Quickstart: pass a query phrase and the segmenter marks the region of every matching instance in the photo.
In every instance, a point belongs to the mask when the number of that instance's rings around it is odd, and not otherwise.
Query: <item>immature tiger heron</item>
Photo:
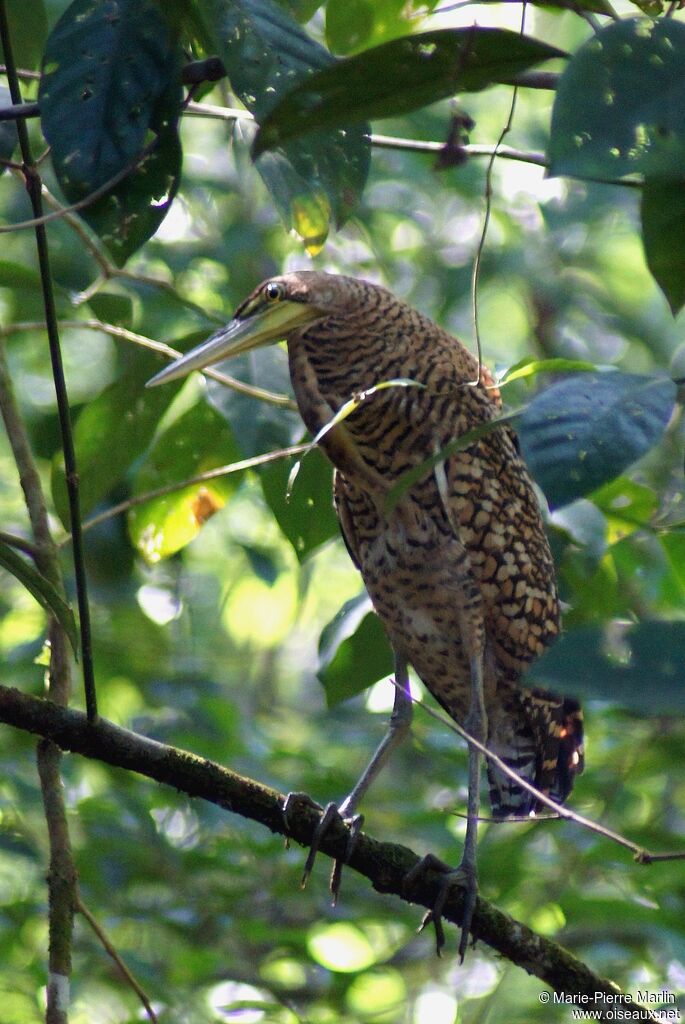
[[[407,729],[411,713],[406,667],[410,663],[431,693],[451,717],[541,791],[563,802],[583,764],[581,710],[575,702],[519,685],[522,671],[557,634],[559,613],[554,568],[533,486],[511,427],[501,425],[426,470],[389,511],[388,492],[407,471],[424,463],[459,436],[499,415],[500,399],[489,375],[459,341],[381,287],[356,279],[313,271],[291,273],[264,281],[239,307],[228,326],[154,377],[150,384],[166,382],[236,354],[286,338],[292,383],[302,419],[315,437],[355,395],[359,401],[353,412],[322,435],[319,443],[335,468],[334,500],[344,538],[392,644],[396,660],[396,698],[389,731],[354,790],[340,806],[340,814],[350,817],[376,772]],[[460,951],[463,958],[476,899],[476,834],[479,803],[479,751],[470,745],[467,830],[458,879],[466,888]],[[539,804],[534,795],[488,763],[492,813],[498,817],[534,813]]]

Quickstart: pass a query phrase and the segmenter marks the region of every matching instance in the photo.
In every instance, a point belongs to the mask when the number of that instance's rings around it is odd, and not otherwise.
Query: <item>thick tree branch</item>
[[[284,795],[192,753],[147,738],[102,719],[90,724],[83,713],[63,708],[50,701],[23,694],[15,689],[0,685],[0,721],[52,740],[61,748],[135,772],[253,820],[278,833],[286,834],[283,816]],[[483,898],[479,898],[472,929],[475,937],[558,992],[592,1000],[583,1006],[602,1011],[629,1004],[636,1014],[638,1009],[611,981],[602,978],[561,946],[539,935],[507,915]],[[350,861],[351,868],[369,879],[376,890],[431,908],[437,895],[441,878],[440,872],[426,871],[409,896],[404,890],[404,879],[420,858],[405,846],[378,841],[362,833]],[[309,845],[322,810],[305,799],[298,801],[289,821],[290,836],[303,845]],[[347,828],[341,823],[334,825],[321,841],[321,851],[332,858],[344,857],[348,836]],[[464,900],[458,888],[445,904],[444,917],[459,925]],[[631,1019],[655,1020],[647,1009]]]

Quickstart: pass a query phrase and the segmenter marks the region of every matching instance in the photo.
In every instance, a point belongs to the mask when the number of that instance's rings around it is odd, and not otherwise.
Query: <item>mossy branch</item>
[[[321,816],[321,809],[306,799],[297,801],[286,828],[283,815],[284,794],[185,750],[155,741],[102,719],[90,724],[83,713],[61,707],[48,700],[29,696],[13,688],[0,686],[0,721],[50,739],[62,749],[146,776],[195,798],[202,799],[261,824],[276,833],[287,834],[297,842],[308,847]],[[476,938],[559,993],[592,1000],[583,1008],[615,1012],[617,1002],[637,1013],[639,1008],[610,981],[597,975],[591,968],[555,942],[537,934],[481,897],[478,901],[472,928]],[[405,901],[431,909],[443,878],[438,871],[426,871],[409,894],[405,891],[404,879],[420,858],[406,846],[383,842],[361,832],[348,866],[368,879],[377,891],[395,895]],[[320,852],[334,859],[344,857],[349,833],[342,821],[334,825],[321,841]],[[457,887],[444,906],[444,918],[460,925],[464,898]],[[656,1020],[647,1008],[640,1008],[640,1020]]]

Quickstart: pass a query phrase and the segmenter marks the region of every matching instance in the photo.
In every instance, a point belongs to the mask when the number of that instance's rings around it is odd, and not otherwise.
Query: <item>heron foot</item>
[[[477,872],[475,866],[464,859],[456,869],[446,864],[434,855],[429,853],[420,860],[405,876],[404,888],[410,890],[415,886],[418,879],[429,870],[440,872],[444,876],[440,883],[438,893],[432,908],[426,912],[419,927],[419,932],[432,923],[435,932],[436,952],[439,957],[445,944],[445,937],[442,914],[446,902],[454,884],[465,890],[459,949],[460,963],[464,963],[478,894]]]
[[[354,851],[363,823],[363,816],[359,814],[348,817],[344,816],[345,800],[339,807],[334,801],[326,805],[313,834],[301,881],[301,887],[305,888],[312,871],[317,854],[324,836],[335,822],[341,822],[348,827],[348,837],[343,857],[335,860],[329,882],[329,886],[334,906],[337,901],[340,889],[343,867],[350,859]],[[322,810],[306,793],[288,793],[283,810],[284,823],[289,830],[289,818],[296,803],[304,802],[317,810]]]

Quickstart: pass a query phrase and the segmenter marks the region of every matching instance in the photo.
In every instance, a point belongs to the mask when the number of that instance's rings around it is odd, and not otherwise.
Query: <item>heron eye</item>
[[[277,301],[283,298],[284,292],[283,286],[276,282],[271,282],[266,285],[265,291],[266,298],[270,301]]]

